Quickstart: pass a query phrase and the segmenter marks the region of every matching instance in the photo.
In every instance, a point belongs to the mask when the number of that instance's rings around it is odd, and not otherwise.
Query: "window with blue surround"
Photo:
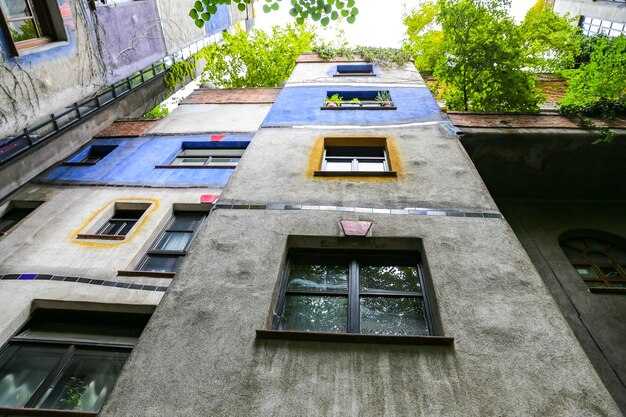
[[[118,145],[107,145],[93,144],[88,147],[73,157],[68,161],[64,162],[63,165],[70,166],[86,166],[95,165],[104,158],[117,148]]]
[[[396,110],[396,109],[389,90],[353,91],[327,91],[325,100],[321,109],[324,110]]]
[[[0,414],[4,415],[8,408],[58,410],[95,413],[99,411],[113,387],[131,351],[149,319],[149,315],[55,310],[36,310],[32,317],[0,351]]]
[[[219,142],[183,142],[180,150],[167,164],[161,165],[157,165],[157,168],[235,168],[243,155],[249,142],[239,142],[221,141]]]
[[[357,76],[374,76],[374,68],[372,64],[343,64],[341,65],[337,65],[335,74],[333,75],[334,77]]]

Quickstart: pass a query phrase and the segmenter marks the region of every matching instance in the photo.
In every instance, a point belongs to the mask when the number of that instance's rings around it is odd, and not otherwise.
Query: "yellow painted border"
[[[395,137],[382,137],[379,135],[366,136],[368,135],[343,135],[340,137],[332,137],[322,136],[317,138],[312,146],[307,167],[306,176],[315,180],[332,181],[384,182],[396,181],[404,176],[404,166],[401,160]],[[397,177],[359,176],[314,176],[314,171],[321,169],[324,149],[327,144],[338,146],[385,146],[388,154],[390,169],[397,172]]]
[[[128,243],[131,241],[159,207],[160,203],[159,199],[140,197],[128,197],[126,198],[119,198],[109,201],[92,214],[79,228],[71,233],[68,237],[71,243],[86,247],[95,247],[99,248],[108,247],[114,247]],[[96,242],[91,242],[77,239],[77,235],[81,233],[86,228],[106,209],[112,204],[117,203],[123,203],[146,202],[146,201],[151,203],[150,207],[142,217],[141,220],[131,235],[126,236],[125,240],[110,243]]]

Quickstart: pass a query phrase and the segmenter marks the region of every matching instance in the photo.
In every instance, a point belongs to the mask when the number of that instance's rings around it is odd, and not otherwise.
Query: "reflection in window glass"
[[[283,316],[281,321],[280,330],[289,330],[319,332],[345,332],[347,324],[347,297],[331,296],[313,296],[291,295],[286,300]]]
[[[362,297],[360,300],[360,333],[394,335],[428,335],[429,331],[427,326],[423,309],[422,299],[416,298],[372,297]]]

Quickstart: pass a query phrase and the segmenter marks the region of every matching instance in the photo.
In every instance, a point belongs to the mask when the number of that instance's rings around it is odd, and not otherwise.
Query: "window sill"
[[[24,56],[41,52],[60,46],[68,45],[70,43],[61,39],[57,41],[53,41],[47,42],[34,46],[26,48],[27,47],[16,48],[17,56]]]
[[[352,106],[348,106],[330,107],[324,106],[319,108],[321,109],[319,110],[329,110],[333,111],[350,110],[397,110],[397,106]]]
[[[117,235],[95,234],[77,234],[76,238],[81,239],[87,239],[108,240],[123,240],[127,237],[124,235]]]
[[[199,168],[204,169],[233,169],[237,166],[227,165],[172,165],[156,165],[155,168],[160,169],[176,169],[191,168],[195,169]]]
[[[65,166],[93,166],[97,164],[96,162],[64,162],[60,165]]]
[[[626,294],[626,288],[603,287],[602,287],[591,287],[593,288],[588,288],[589,292],[593,293],[604,294]]]
[[[332,75],[334,76],[332,77],[374,77],[377,75],[373,73],[336,73]]]
[[[445,336],[412,336],[390,335],[359,334],[306,332],[257,329],[256,334],[257,338],[261,339],[278,340],[292,340],[307,341],[330,342],[355,343],[391,344],[412,345],[427,345],[450,346],[454,344],[454,338]]]
[[[313,176],[329,177],[397,177],[397,171],[314,171]]]
[[[172,278],[175,276],[175,272],[166,272],[146,271],[124,270],[118,270],[117,273],[118,276],[136,277],[141,276],[141,277],[160,278]]]
[[[16,407],[0,407],[0,415],[22,416],[45,417],[49,416],[62,417],[93,417],[97,416],[98,412],[83,412],[67,410],[43,409],[20,408]]]

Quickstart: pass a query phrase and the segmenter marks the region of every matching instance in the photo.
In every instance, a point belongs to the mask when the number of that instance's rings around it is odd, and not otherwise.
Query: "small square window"
[[[11,229],[36,209],[43,202],[23,201],[12,201],[0,218],[0,236],[4,235]]]
[[[305,332],[372,334],[377,335],[431,336],[435,334],[432,314],[426,291],[418,253],[408,252],[389,252],[294,250],[289,253],[288,262],[273,324],[274,330]]]
[[[391,94],[389,90],[374,90],[372,91],[327,91],[326,96],[322,110],[396,110],[397,108],[394,104]]]
[[[181,151],[166,165],[157,165],[156,168],[235,168],[243,155],[249,142],[183,142]]]
[[[64,162],[63,165],[68,166],[75,166],[94,165],[111,153],[112,151],[116,149],[118,145],[90,145],[87,149],[82,151],[78,154],[73,157],[68,161]]]
[[[96,235],[113,236],[126,236],[145,212],[145,210],[137,209],[116,209],[114,215],[103,225],[96,231]]]
[[[374,73],[373,64],[347,64],[345,65],[337,65],[336,72],[333,77],[352,76],[371,76],[375,75]]]
[[[56,0],[2,0],[0,4],[0,20],[9,41],[9,45],[15,55],[19,55],[29,49],[44,44],[60,40],[66,40],[66,35],[60,10]]]
[[[397,173],[391,169],[385,138],[325,138],[325,145],[320,170],[314,172],[314,176],[397,176]]]

